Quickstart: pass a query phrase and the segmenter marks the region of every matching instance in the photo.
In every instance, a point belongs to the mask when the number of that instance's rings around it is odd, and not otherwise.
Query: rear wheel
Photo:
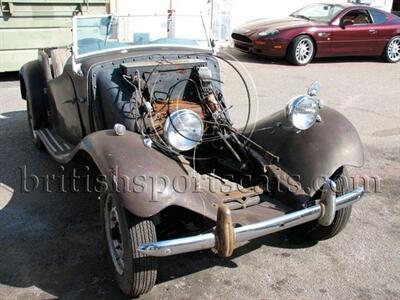
[[[388,62],[392,63],[396,63],[400,61],[400,36],[395,36],[389,41],[385,49],[384,55],[384,59]]]
[[[318,221],[314,221],[295,227],[295,232],[303,237],[308,240],[316,241],[329,239],[337,235],[344,229],[348,222],[351,216],[352,206],[349,206],[337,211],[334,220],[330,226],[321,226]],[[351,191],[352,190],[348,173],[347,169],[343,167],[342,171],[337,173],[334,178],[336,185],[337,192],[337,196],[340,196]]]
[[[110,193],[105,193],[101,198],[101,212],[103,223],[103,227],[107,244],[108,255],[112,263],[114,276],[121,290],[127,295],[131,297],[137,297],[150,291],[155,284],[157,275],[157,258],[148,256],[139,252],[138,248],[141,244],[153,242],[157,241],[155,226],[152,220],[139,218],[134,216],[125,210],[120,203],[116,194]]]
[[[314,57],[315,53],[315,47],[312,38],[306,35],[302,35],[293,39],[289,47],[287,54],[287,60],[292,64],[301,66],[306,65],[311,62]]]

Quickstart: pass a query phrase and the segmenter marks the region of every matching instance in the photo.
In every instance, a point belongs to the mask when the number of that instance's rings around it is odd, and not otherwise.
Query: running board
[[[47,128],[40,128],[42,129],[35,130],[37,135],[41,140],[48,151],[57,161],[62,161],[66,158],[71,155],[74,150],[75,146],[67,142],[59,136],[53,133],[51,129]]]

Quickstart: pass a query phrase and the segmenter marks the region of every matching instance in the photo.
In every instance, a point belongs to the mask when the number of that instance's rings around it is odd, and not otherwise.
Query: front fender
[[[116,136],[113,130],[97,131],[85,137],[74,152],[81,150],[89,154],[103,175],[107,178],[107,182],[114,185],[118,182],[118,193],[126,209],[135,215],[141,217],[150,217],[170,206],[181,206],[215,221],[217,215],[218,199],[211,193],[199,189],[193,176],[188,175],[178,162],[151,148],[145,147],[141,136],[128,130],[124,136]]]
[[[271,152],[280,157],[278,165],[289,174],[297,178],[300,182],[304,190],[312,197],[319,188],[323,176],[329,177],[339,168],[346,165],[350,166],[361,167],[364,162],[364,155],[362,143],[356,130],[349,120],[336,110],[325,106],[320,112],[321,120],[308,130],[297,133],[284,128],[281,124],[284,124],[286,119],[284,111],[278,112],[270,117],[258,121],[251,132],[246,133],[252,140]]]

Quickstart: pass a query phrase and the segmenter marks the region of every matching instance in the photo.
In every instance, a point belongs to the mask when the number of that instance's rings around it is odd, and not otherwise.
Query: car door
[[[374,38],[370,45],[373,47],[371,54],[376,55],[381,55],[383,52],[388,42],[396,33],[392,25],[388,23],[388,15],[384,12],[370,7],[369,12],[373,21],[373,26],[370,28],[374,30]]]
[[[376,39],[377,30],[374,25],[370,14],[367,9],[352,9],[337,19],[337,25],[333,25],[335,28],[330,37],[332,55],[340,56],[343,55],[368,55],[372,54],[374,48],[371,43]]]

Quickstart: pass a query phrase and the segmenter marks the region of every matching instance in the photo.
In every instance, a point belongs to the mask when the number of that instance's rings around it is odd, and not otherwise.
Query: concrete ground
[[[294,67],[278,60],[257,59],[232,51],[253,78],[259,98],[258,105],[258,116],[263,116],[282,108],[292,96],[303,93],[312,81],[319,80],[323,87],[321,95],[326,104],[343,112],[357,128],[365,145],[366,164],[362,169],[351,170],[353,174],[383,177],[380,192],[367,194],[354,208],[351,220],[344,232],[333,239],[315,244],[289,240],[288,232],[279,233],[256,240],[237,250],[230,260],[221,259],[207,251],[161,259],[157,286],[142,299],[214,299],[251,298],[264,299],[287,298],[318,299],[323,298],[400,299],[400,111],[400,64],[387,64],[372,58],[334,59],[319,60],[306,67]],[[60,174],[59,166],[45,153],[37,151],[30,142],[24,102],[20,98],[16,74],[3,74],[0,78],[0,299],[38,299],[59,297],[65,299],[124,299],[110,275],[110,268],[105,258],[105,251],[99,219],[99,212],[96,196],[88,193],[23,193],[21,183],[25,167],[27,174]],[[232,110],[233,119],[243,122],[245,102],[241,94],[231,88],[232,103],[237,105]],[[224,72],[226,81],[232,73]]]

